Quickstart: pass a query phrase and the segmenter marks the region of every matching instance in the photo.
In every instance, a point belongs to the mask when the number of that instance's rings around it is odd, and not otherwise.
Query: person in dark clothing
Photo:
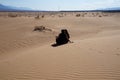
[[[69,41],[70,36],[67,30],[68,29],[62,29],[61,32],[57,38],[56,36],[56,44],[58,44],[59,45],[68,43],[70,40]]]

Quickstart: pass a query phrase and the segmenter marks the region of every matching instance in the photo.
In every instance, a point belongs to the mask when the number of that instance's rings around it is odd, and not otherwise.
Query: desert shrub
[[[44,15],[40,16],[38,15],[34,18],[37,19],[44,18]]]
[[[59,17],[63,17],[63,15],[58,15]]]
[[[64,13],[60,13],[62,14],[58,14],[58,17],[64,17]]]
[[[80,17],[81,15],[80,14],[76,14],[76,17]]]
[[[44,31],[52,31],[52,30],[43,26],[35,26],[33,31],[41,31],[39,32]]]
[[[99,17],[102,17],[100,14]]]
[[[39,19],[40,18],[38,14],[35,18],[35,19]]]
[[[8,17],[17,17],[17,14],[8,14]]]
[[[45,30],[45,27],[43,26],[35,26],[34,31],[41,31]]]
[[[42,15],[41,18],[44,18],[46,16]]]
[[[109,16],[107,14],[103,14],[103,16]]]

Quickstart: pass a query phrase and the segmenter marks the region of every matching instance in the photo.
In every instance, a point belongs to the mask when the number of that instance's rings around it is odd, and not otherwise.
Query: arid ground
[[[118,12],[0,12],[0,80],[120,80],[120,13]],[[70,39],[74,43],[70,43],[55,47],[50,46],[55,43],[55,37],[60,33],[61,29],[67,29],[69,33],[71,38]],[[37,27],[41,28],[41,26],[45,28],[40,30],[36,31],[33,30]]]

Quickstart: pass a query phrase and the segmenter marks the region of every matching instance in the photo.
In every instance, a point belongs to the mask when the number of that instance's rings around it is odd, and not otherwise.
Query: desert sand
[[[116,12],[117,13],[109,12],[46,12],[44,13],[40,12],[0,12],[0,80],[120,80],[120,21],[120,13]],[[61,29],[66,29],[68,30],[71,37],[70,39],[74,43],[70,43],[55,47],[50,46],[55,43],[55,37],[59,34]],[[36,26],[44,26],[45,30],[38,31],[34,31],[34,30]]]

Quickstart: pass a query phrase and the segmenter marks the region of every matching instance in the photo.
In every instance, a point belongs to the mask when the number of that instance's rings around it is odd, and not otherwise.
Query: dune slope
[[[9,57],[0,61],[0,76],[1,80],[5,80],[9,79],[16,80],[41,80],[80,80],[78,79],[87,80],[119,80],[120,78],[120,62],[119,64],[120,58],[120,45],[117,44],[120,43],[120,36],[112,36],[110,37],[95,38],[83,40],[77,40],[73,43],[71,44],[67,44],[62,46],[56,47],[52,47],[47,45],[30,50],[22,52],[19,54],[18,55]]]
[[[118,14],[116,12],[115,16],[101,17],[96,16],[92,17],[88,16],[84,17],[69,16],[71,14],[67,14],[68,16],[62,17],[58,17],[58,15],[54,15],[54,17],[50,16],[48,16],[43,19],[36,20],[34,17],[18,17],[14,18],[6,17],[8,18],[0,17],[1,24],[0,22],[0,26],[0,60],[0,80],[120,80],[120,22],[119,24],[120,19]],[[50,46],[55,42],[55,37],[59,32],[62,28],[67,28],[71,36],[71,41],[75,42],[74,43],[70,43],[63,45],[55,47]],[[34,27],[39,25],[43,25],[48,28],[53,30],[51,31],[53,32],[33,32]]]

